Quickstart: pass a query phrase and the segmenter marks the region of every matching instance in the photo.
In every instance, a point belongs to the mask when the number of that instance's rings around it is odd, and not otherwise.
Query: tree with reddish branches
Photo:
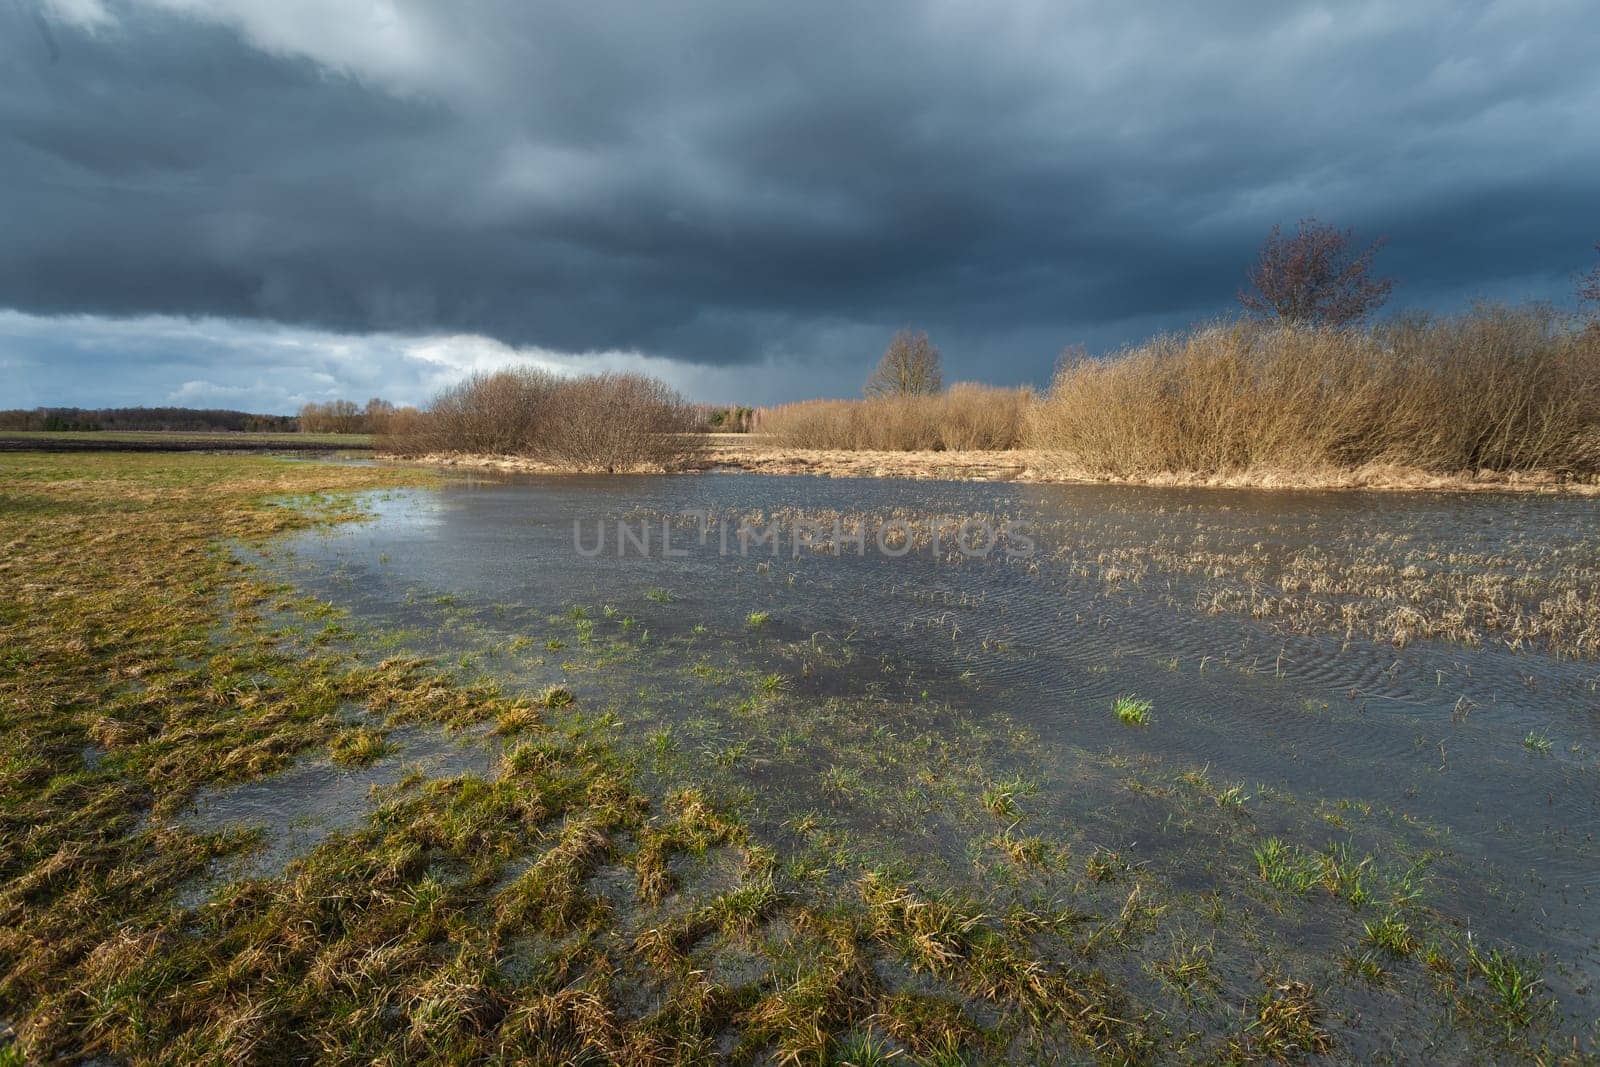
[[[1380,238],[1361,252],[1354,250],[1352,230],[1342,230],[1311,217],[1301,220],[1295,235],[1287,236],[1275,225],[1247,277],[1252,287],[1237,294],[1241,304],[1251,313],[1290,322],[1338,326],[1361,321],[1387,301],[1395,283],[1393,279],[1374,277],[1373,261],[1387,240]]]
[[[1577,292],[1580,299],[1600,305],[1600,265],[1596,265],[1590,272],[1580,278]],[[1595,251],[1600,254],[1600,241],[1595,244]]]

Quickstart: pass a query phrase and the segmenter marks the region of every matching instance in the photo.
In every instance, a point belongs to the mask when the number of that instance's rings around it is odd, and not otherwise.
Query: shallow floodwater
[[[1295,493],[729,476],[464,479],[430,490],[371,497],[372,521],[294,539],[275,560],[299,585],[426,654],[471,658],[475,669],[530,688],[559,679],[622,707],[629,738],[714,709],[648,660],[619,664],[610,675],[560,678],[558,650],[533,669],[491,651],[524,634],[544,650],[548,620],[565,612],[622,623],[659,642],[705,634],[752,668],[788,672],[801,716],[808,699],[885,694],[973,719],[1021,724],[1038,743],[1012,754],[1012,766],[1038,785],[1038,809],[1091,830],[1095,840],[1164,869],[1175,884],[1203,892],[1209,864],[1168,820],[1155,826],[1139,801],[1078,763],[1084,752],[1128,764],[1202,770],[1209,779],[1291,799],[1297,814],[1265,816],[1260,831],[1324,840],[1379,841],[1368,828],[1345,829],[1338,812],[1374,812],[1389,845],[1428,862],[1428,901],[1454,921],[1545,963],[1544,979],[1570,1018],[1593,1020],[1600,967],[1600,664],[1591,648],[1550,648],[1480,628],[1469,642],[1414,637],[1402,646],[1354,626],[1322,625],[1304,615],[1249,608],[1254,595],[1281,596],[1284,573],[1313,562],[1385,579],[1487,567],[1513,574],[1537,604],[1539,584],[1564,571],[1571,596],[1595,598],[1597,504],[1579,498],[1433,494]],[[771,819],[817,804],[819,786],[803,774],[743,774]],[[820,523],[822,537],[865,520],[865,544],[795,546],[795,519]],[[952,524],[975,517],[1007,532],[989,554],[957,548]],[[1110,712],[1123,693],[1150,701],[1151,723],[1130,728]],[[837,650],[827,670],[804,670],[806,645]],[[780,529],[775,542],[740,543],[739,526]],[[900,522],[882,547],[874,534],[886,518]],[[670,691],[634,702],[628,696],[653,683]],[[974,526],[965,544],[976,551],[988,539]],[[949,716],[929,714],[927,730],[940,730]]]

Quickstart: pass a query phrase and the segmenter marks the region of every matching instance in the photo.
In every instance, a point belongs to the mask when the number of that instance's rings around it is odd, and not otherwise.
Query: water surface
[[[1220,857],[1167,795],[1129,788],[1130,774],[1239,784],[1250,798],[1244,840],[1278,834],[1314,849],[1333,841],[1372,851],[1387,867],[1423,869],[1429,909],[1535,960],[1576,1027],[1595,1018],[1593,982],[1600,973],[1600,860],[1594,841],[1600,795],[1600,664],[1582,642],[1600,568],[1593,503],[1578,498],[1463,494],[1296,493],[730,476],[462,479],[437,489],[372,497],[373,521],[297,538],[274,562],[299,584],[417,650],[531,689],[562,680],[588,705],[612,708],[624,741],[643,746],[665,730],[695,738],[778,836],[798,813],[822,809],[905,840],[908,852],[961,869],[972,850],[937,821],[840,801],[839,767],[805,762],[840,758],[787,726],[881,707],[885,740],[849,735],[866,774],[894,778],[894,761],[864,751],[924,734],[946,738],[945,760],[969,745],[1028,779],[1033,820],[1147,865],[1183,895],[1225,891],[1249,854]],[[896,519],[919,531],[970,518],[1023,524],[1035,551],[972,556],[915,535],[906,554],[794,546],[791,527],[772,545],[739,545],[737,525],[804,518],[822,522]],[[743,723],[710,667],[713,650],[720,668],[782,674],[784,722]],[[636,653],[576,674],[567,655],[597,637],[613,636]],[[1109,709],[1123,693],[1150,700],[1153,720],[1143,728],[1120,723]],[[1413,636],[1407,597],[1448,637]],[[672,658],[704,656],[700,675],[672,671]],[[618,522],[635,538],[618,554]]]

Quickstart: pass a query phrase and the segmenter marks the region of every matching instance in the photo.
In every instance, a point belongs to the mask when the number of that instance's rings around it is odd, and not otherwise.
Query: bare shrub
[[[1018,447],[1028,395],[1027,391],[960,383],[945,393],[933,395],[886,396],[865,400],[812,400],[762,410],[758,430],[778,443],[791,447],[814,449],[900,451],[935,450],[992,450]]]
[[[696,414],[680,395],[658,380],[641,375],[609,373],[565,378],[534,368],[517,368],[474,376],[440,393],[424,412],[399,411],[388,416],[388,430],[376,440],[379,450],[399,455],[464,454],[522,457],[572,470],[609,472],[673,468],[686,462],[699,447],[692,433]]]
[[[656,378],[635,374],[606,373],[565,380],[558,385],[548,423],[549,431],[543,444],[543,457],[565,468],[611,472],[654,468],[669,469],[682,465],[698,447],[695,439],[689,436],[695,425],[695,412],[678,393]]]
[[[429,425],[425,451],[499,455],[535,455],[541,450],[546,434],[546,422],[557,387],[557,376],[536,368],[513,368],[490,373],[479,373],[437,395],[428,410]]]
[[[1101,362],[1080,358],[1063,363],[1049,391],[1029,412],[1029,444],[1055,453],[1062,464],[1117,475],[1351,468],[1377,462],[1437,471],[1595,469],[1594,434],[1600,423],[1600,339],[1541,308],[1480,308],[1471,314],[1440,320],[1416,319],[1365,329],[1244,321],[1205,327],[1188,334],[1165,336]]]
[[[989,387],[973,383],[957,383],[940,399],[939,428],[941,448],[953,451],[1003,450],[1019,447],[1021,442],[1026,409],[1032,395],[1028,390]]]
[[[419,455],[442,450],[432,447],[435,422],[430,414],[409,406],[398,408],[387,417],[381,430],[374,439],[376,449],[395,455]]]

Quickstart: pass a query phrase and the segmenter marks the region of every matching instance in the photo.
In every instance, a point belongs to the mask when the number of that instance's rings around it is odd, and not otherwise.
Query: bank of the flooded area
[[[417,489],[415,472],[217,457],[0,458],[8,556],[3,689],[11,765],[4,800],[0,1013],[33,1058],[484,1059],[584,1062],[1384,1062],[1583,1061],[1596,1047],[1595,789],[1600,761],[1592,639],[1595,561],[1587,505],[1573,498],[1256,495],[751,477],[451,480]],[[966,554],[952,532],[969,520],[1024,523],[1033,552]],[[790,530],[806,519],[807,540],[724,551],[719,529]]]
[[[1269,467],[1227,471],[1190,471],[1112,472],[1085,465],[1060,454],[1037,449],[885,451],[878,450],[795,448],[752,434],[704,434],[679,473],[729,473],[870,479],[883,478],[947,481],[1012,482],[1029,484],[1111,485],[1171,488],[1264,489],[1281,491],[1466,492],[1600,495],[1600,479],[1570,470],[1520,471],[1437,471],[1397,464],[1376,463],[1352,467],[1278,469]],[[532,475],[576,473],[526,456],[446,453],[399,457],[384,455],[380,447],[379,457],[385,461],[470,472]]]

